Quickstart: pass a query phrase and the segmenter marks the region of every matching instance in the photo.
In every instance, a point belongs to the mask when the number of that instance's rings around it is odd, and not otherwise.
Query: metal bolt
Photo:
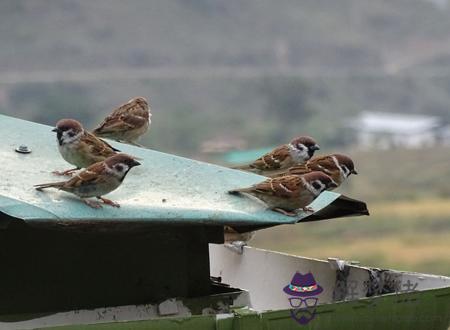
[[[19,153],[26,154],[31,153],[32,151],[28,146],[24,145],[21,145],[14,150]]]

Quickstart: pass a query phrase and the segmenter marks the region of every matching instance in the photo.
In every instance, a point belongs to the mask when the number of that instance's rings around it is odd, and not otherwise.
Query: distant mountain
[[[422,53],[419,62],[432,60],[433,56],[448,56],[450,49],[441,45],[449,42],[450,10],[431,1],[415,0],[374,1],[368,0],[306,0],[302,1],[282,0],[226,0],[133,0],[129,1],[109,0],[76,1],[70,0],[2,0],[0,4],[0,71],[47,70],[65,70],[114,67],[127,68],[169,67],[178,66],[242,66],[263,67],[286,66],[322,70],[367,69],[397,70],[415,63],[410,53]]]

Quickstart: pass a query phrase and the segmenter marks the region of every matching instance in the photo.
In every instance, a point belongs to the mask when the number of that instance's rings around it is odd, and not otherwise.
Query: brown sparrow
[[[247,243],[254,235],[256,233],[253,231],[248,232],[240,233],[231,227],[229,226],[224,226],[224,242],[227,243],[239,241]]]
[[[120,207],[120,205],[102,196],[118,188],[131,168],[141,164],[130,156],[125,154],[116,154],[100,162],[94,164],[77,174],[72,178],[67,181],[34,185],[37,190],[48,188],[54,188],[68,192],[76,195],[83,199],[86,204],[94,208],[99,208],[103,206],[99,203],[85,198],[95,197],[104,203],[116,207]]]
[[[151,116],[150,109],[147,100],[142,97],[136,97],[124,104],[114,110],[111,115],[105,118],[103,122],[99,126],[93,130],[93,134],[100,137],[109,138],[119,141],[127,142],[127,143],[140,146],[136,141],[145,133],[147,132],[151,122],[150,118]]]
[[[247,188],[240,189],[229,191],[230,194],[237,195],[244,193],[254,196],[264,202],[273,210],[289,216],[293,216],[297,215],[294,211],[301,208],[304,211],[313,211],[307,207],[319,194],[325,190],[338,186],[329,176],[321,172],[312,172],[302,176],[292,175],[268,179],[260,183]]]
[[[273,175],[281,173],[284,170],[300,163],[303,163],[311,158],[316,150],[321,149],[313,138],[306,136],[302,136],[294,139],[288,144],[282,145],[278,147],[254,161],[253,163],[246,165],[235,167],[233,168],[248,171],[263,175]]]
[[[304,164],[297,165],[290,168],[284,173],[281,175],[303,175],[315,171],[320,171],[328,175],[339,185],[347,178],[352,174],[358,174],[355,169],[354,164],[351,158],[345,155],[341,154],[331,154],[325,156],[315,157],[309,160]]]
[[[118,150],[114,148],[109,144],[86,131],[78,121],[71,119],[63,119],[58,121],[53,131],[57,133],[57,139],[59,151],[63,158],[68,162],[77,167],[74,169],[67,170],[63,172],[54,171],[53,173],[59,175],[69,175],[73,172],[82,168],[85,168],[97,162],[102,161],[115,154]]]

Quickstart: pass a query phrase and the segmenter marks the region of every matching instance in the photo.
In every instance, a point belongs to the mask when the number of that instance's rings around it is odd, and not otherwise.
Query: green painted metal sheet
[[[72,168],[60,157],[52,127],[0,115],[0,134],[2,141],[0,152],[3,166],[0,175],[0,212],[15,218],[20,218],[32,224],[70,223],[76,225],[99,222],[184,224],[237,225],[252,228],[262,227],[328,218],[365,214],[367,211],[364,203],[346,198],[334,192],[325,192],[311,205],[316,214],[300,214],[298,218],[289,217],[267,210],[264,205],[247,198],[240,198],[226,194],[229,189],[250,185],[266,179],[260,176],[155,151],[114,142],[110,143],[122,151],[140,158],[143,165],[132,169],[120,188],[107,196],[120,203],[122,207],[118,209],[105,206],[101,209],[92,209],[83,204],[73,195],[55,190],[37,191],[33,188],[34,184],[62,180],[50,172]],[[28,154],[18,154],[15,150],[19,145],[26,145],[33,150]],[[0,221],[0,227],[8,224]]]
[[[218,318],[214,316],[196,316],[184,318],[171,318],[145,321],[83,325],[75,325],[49,328],[44,328],[50,330],[103,330],[107,329],[124,330],[138,330],[169,329],[188,330],[192,329],[205,330],[271,330],[296,330],[300,329],[311,330],[342,330],[353,329],[376,330],[380,329],[387,330],[447,330],[450,324],[450,288],[438,289],[396,294],[392,294],[330,304],[319,305],[314,319],[306,325],[300,325],[291,318],[289,310],[270,311],[259,313],[245,309],[235,311],[234,316]]]

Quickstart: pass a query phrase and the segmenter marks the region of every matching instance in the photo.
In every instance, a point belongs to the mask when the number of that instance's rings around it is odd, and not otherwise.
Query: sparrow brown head
[[[308,136],[301,136],[292,140],[290,143],[279,146],[248,165],[239,166],[233,168],[268,176],[273,176],[285,171],[288,168],[297,164],[301,164],[311,158],[315,151],[320,149],[320,148],[314,139]]]
[[[306,136],[299,136],[301,137],[294,138],[290,143],[291,146],[297,150],[302,154],[302,160],[305,161],[311,158],[316,150],[320,150],[320,146],[317,143],[312,137]]]
[[[252,195],[265,202],[272,210],[280,212],[286,215],[292,216],[296,215],[294,211],[301,208],[305,211],[310,211],[307,207],[319,194],[325,190],[334,188],[338,185],[327,175],[321,172],[313,172],[300,176],[292,175],[268,179],[260,183],[247,188],[240,189],[229,191],[230,194],[238,195],[242,193]]]
[[[73,119],[62,119],[57,122],[55,127],[52,131],[57,133],[57,140],[59,145],[67,144],[80,138],[84,131],[83,127],[80,122]]]
[[[119,141],[129,143],[135,145],[139,145],[136,141],[144,134],[147,132],[151,122],[150,118],[151,116],[149,104],[145,98],[141,97],[136,97],[115,109],[110,115],[106,117],[102,123],[98,127],[93,130],[93,134],[100,137],[110,138]]]
[[[36,189],[40,190],[48,188],[54,188],[68,192],[76,195],[83,199],[86,204],[97,209],[102,205],[85,198],[95,197],[104,203],[118,208],[120,205],[102,196],[118,188],[131,168],[140,165],[133,157],[125,154],[116,154],[100,162],[94,164],[82,171],[72,178],[66,181],[34,185]]]
[[[98,138],[84,129],[80,122],[73,119],[63,119],[57,122],[56,126],[52,131],[56,132],[58,144],[58,148],[63,158],[68,162],[77,167],[63,172],[56,171],[53,173],[60,175],[67,175],[79,169],[87,167],[95,163],[103,160],[115,154],[119,151],[104,141]]]
[[[339,167],[346,178],[352,174],[357,175],[358,173],[355,168],[353,160],[349,157],[343,154],[333,154],[337,161],[338,167]]]
[[[303,175],[315,171],[320,171],[328,175],[339,185],[347,178],[352,174],[357,174],[357,171],[355,169],[354,164],[351,158],[343,154],[339,154],[335,153],[337,154],[332,154],[323,156],[315,157],[307,161],[306,163],[294,166],[288,169],[283,173],[280,174],[280,176],[292,175]]]

